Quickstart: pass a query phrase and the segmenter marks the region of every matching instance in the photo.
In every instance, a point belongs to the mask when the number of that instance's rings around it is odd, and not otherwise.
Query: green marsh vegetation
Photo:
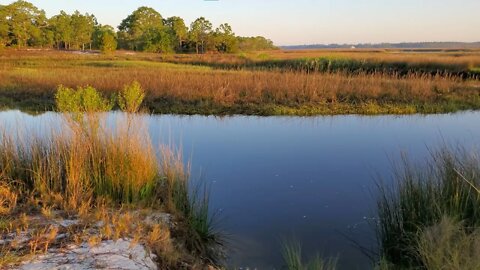
[[[317,254],[312,258],[306,262],[302,252],[302,246],[298,241],[294,240],[290,240],[282,242],[282,255],[285,266],[285,269],[290,270],[333,270],[337,269],[337,264],[338,258],[324,258]]]
[[[90,85],[105,95],[112,95],[123,89],[124,85],[135,80],[142,84],[146,91],[144,106],[154,113],[200,114],[299,115],[372,114],[446,113],[461,110],[476,109],[480,107],[479,85],[477,79],[459,76],[443,74],[412,73],[403,75],[380,72],[369,72],[351,73],[343,71],[313,72],[293,70],[282,70],[218,69],[208,65],[193,65],[188,63],[189,59],[198,59],[194,56],[186,56],[187,60],[179,60],[175,63],[158,54],[139,53],[132,55],[122,52],[109,55],[73,54],[68,52],[46,51],[10,51],[1,54],[4,58],[0,65],[0,95],[1,105],[4,109],[13,108],[37,111],[53,110],[55,106],[54,97],[56,89],[59,84],[69,87]],[[221,62],[223,57],[228,61],[236,61],[233,56],[217,56],[213,55],[200,58]]]
[[[40,213],[50,217],[53,210],[61,211],[70,216],[97,216],[102,216],[105,224],[117,224],[119,228],[130,228],[118,233],[112,233],[111,229],[96,237],[109,239],[120,235],[131,236],[138,241],[144,241],[160,258],[159,264],[168,267],[175,267],[186,256],[196,263],[219,264],[221,257],[217,247],[223,243],[212,227],[213,223],[208,211],[208,197],[191,192],[189,166],[184,164],[180,152],[165,145],[157,150],[150,140],[146,125],[137,116],[145,95],[144,90],[137,81],[124,86],[123,90],[110,98],[106,98],[94,88],[89,86],[74,89],[59,85],[55,95],[56,108],[62,115],[63,121],[49,137],[27,132],[15,134],[2,130],[0,138],[0,215],[9,224],[7,230],[20,230],[21,226],[15,228],[15,222],[21,215]],[[168,212],[174,216],[177,226],[170,231],[162,227],[145,228],[141,226],[136,228],[130,227],[132,217],[129,213],[121,214],[123,209],[137,209],[141,211],[156,210]],[[123,115],[113,127],[106,122],[106,115],[115,105],[123,111]],[[11,254],[8,247],[1,247],[2,255]],[[109,211],[120,214],[104,215]]]
[[[421,165],[412,163],[405,159],[394,175],[395,185],[388,187],[380,184],[380,196],[378,202],[378,209],[379,221],[377,225],[377,232],[382,260],[379,269],[478,269],[479,265],[478,254],[480,247],[479,241],[480,211],[480,186],[479,181],[480,161],[477,153],[470,150],[445,148],[433,153],[430,159]]]

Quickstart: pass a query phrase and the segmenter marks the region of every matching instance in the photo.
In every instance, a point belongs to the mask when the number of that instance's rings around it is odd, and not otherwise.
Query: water
[[[468,148],[477,146],[480,142],[480,111],[445,115],[379,116],[287,117],[256,117],[236,116],[232,117],[176,116],[146,116],[154,142],[170,142],[181,145],[186,157],[193,163],[193,175],[208,183],[211,188],[211,202],[222,218],[221,227],[230,234],[231,248],[229,264],[233,267],[249,267],[253,269],[280,269],[282,265],[280,255],[280,244],[282,239],[295,237],[300,241],[307,256],[317,252],[325,256],[340,256],[340,266],[344,269],[368,269],[372,264],[352,242],[357,243],[367,248],[375,248],[375,240],[371,225],[375,216],[375,177],[382,177],[388,181],[393,162],[399,159],[402,152],[415,160],[420,161],[429,155],[429,150],[447,144],[461,144]],[[34,126],[40,132],[44,132],[45,122],[55,122],[59,119],[53,112],[34,117],[15,111],[0,112],[0,124],[10,130],[19,125]]]

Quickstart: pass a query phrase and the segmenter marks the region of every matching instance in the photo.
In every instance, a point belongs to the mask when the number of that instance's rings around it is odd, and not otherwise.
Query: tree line
[[[214,29],[212,23],[203,17],[198,18],[188,26],[182,18],[176,16],[165,18],[155,9],[148,7],[140,7],[123,20],[116,31],[112,26],[99,24],[95,16],[88,13],[83,14],[78,11],[68,14],[63,11],[48,19],[45,12],[27,1],[20,0],[7,5],[0,5],[0,47],[37,47],[76,50],[94,49],[109,52],[119,49],[164,53],[199,53],[214,52],[231,53],[240,51],[276,49],[273,42],[263,37],[237,37],[229,24],[225,22]]]

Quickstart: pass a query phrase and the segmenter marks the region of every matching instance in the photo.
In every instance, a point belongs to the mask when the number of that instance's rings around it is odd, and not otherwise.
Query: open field
[[[437,113],[480,108],[480,83],[475,73],[480,65],[480,53],[476,51],[462,52],[457,56],[453,53],[397,53],[364,51],[354,52],[332,51],[281,51],[263,52],[235,55],[214,54],[210,55],[167,55],[125,52],[120,51],[112,55],[54,51],[27,51],[5,50],[0,53],[0,106],[6,108],[16,107],[36,111],[53,109],[53,94],[59,83],[67,86],[90,85],[106,93],[113,93],[121,89],[124,84],[137,80],[147,89],[146,106],[155,113],[204,114],[306,115],[325,114],[382,114]],[[304,57],[318,59],[313,62]],[[357,67],[356,62],[364,63]]]

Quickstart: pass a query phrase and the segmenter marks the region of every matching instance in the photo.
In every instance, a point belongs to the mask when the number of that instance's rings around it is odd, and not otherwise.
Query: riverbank
[[[219,264],[223,256],[221,248],[223,241],[212,226],[207,194],[197,192],[190,185],[189,167],[173,147],[165,146],[155,149],[150,139],[147,127],[136,115],[139,110],[145,95],[140,85],[134,82],[125,86],[117,95],[115,102],[105,98],[92,87],[72,89],[60,86],[55,94],[56,110],[61,111],[61,120],[53,124],[44,126],[48,133],[42,134],[16,126],[16,132],[5,129],[0,132],[0,267],[23,269],[26,265],[64,263],[59,258],[63,254],[71,256],[98,252],[99,257],[91,257],[94,261],[84,260],[86,269],[111,251],[115,257],[127,255],[133,268],[138,264],[154,265],[161,269],[206,269]],[[115,127],[107,126],[105,115],[115,104],[124,112]]]
[[[473,61],[471,65],[477,65],[476,55],[461,61],[457,59],[450,63],[441,56],[431,56],[427,59],[418,54],[419,63],[414,62],[416,58],[410,54],[403,59],[411,64],[400,65],[396,62],[386,66],[387,70],[378,69],[380,59],[361,58],[357,55],[351,56],[352,61],[359,61],[367,65],[371,60],[375,70],[353,70],[338,64],[336,68],[315,72],[307,70],[289,68],[288,63],[281,67],[252,69],[247,66],[230,67],[216,67],[211,63],[234,65],[238,59],[257,65],[262,65],[257,56],[224,56],[220,55],[202,56],[162,55],[118,52],[114,55],[86,54],[52,51],[6,51],[0,53],[0,107],[7,109],[15,108],[32,111],[48,111],[54,109],[54,94],[57,86],[61,84],[70,87],[90,85],[108,95],[114,94],[126,84],[134,80],[139,81],[146,89],[145,107],[152,113],[219,115],[241,114],[250,115],[310,115],[443,113],[480,108],[480,84],[477,78],[455,75],[468,66],[468,61]],[[447,70],[432,74],[437,66],[455,67],[455,72]],[[409,66],[429,66],[429,70],[399,70]],[[389,61],[390,54],[385,54],[385,62]],[[273,59],[277,63],[287,60]],[[299,60],[295,63],[307,63]],[[396,61],[402,56],[395,56]],[[325,61],[319,62],[323,66]]]
[[[372,174],[381,176],[389,186],[392,162],[400,161],[399,151],[408,155],[415,164],[421,164],[430,157],[430,151],[445,144],[454,145],[460,144],[467,149],[478,149],[480,127],[477,123],[480,111],[451,114],[395,116],[362,116],[358,115],[327,117],[248,117],[244,116],[220,117],[139,114],[134,117],[144,119],[156,149],[163,144],[182,145],[184,155],[191,158],[193,176],[202,171],[205,177],[200,177],[207,186],[211,187],[210,200],[213,212],[221,212],[221,228],[230,235],[228,247],[235,246],[235,250],[228,249],[230,267],[282,268],[284,264],[280,257],[282,249],[279,238],[296,238],[302,245],[303,262],[308,263],[318,253],[325,258],[339,256],[338,269],[350,269],[359,266],[365,269],[372,269],[370,261],[345,238],[344,233],[357,240],[359,244],[372,249],[375,245],[375,235],[367,229],[377,223],[374,214],[376,196],[372,194],[376,187]],[[11,134],[17,134],[17,128],[49,134],[48,124],[62,122],[62,114],[50,112],[34,116],[15,111],[0,112],[0,124]],[[109,112],[107,118],[112,125],[123,118],[121,112]],[[332,220],[333,224],[325,224],[325,220]],[[252,221],[251,216],[257,217],[258,221]],[[247,242],[243,239],[254,239]]]

